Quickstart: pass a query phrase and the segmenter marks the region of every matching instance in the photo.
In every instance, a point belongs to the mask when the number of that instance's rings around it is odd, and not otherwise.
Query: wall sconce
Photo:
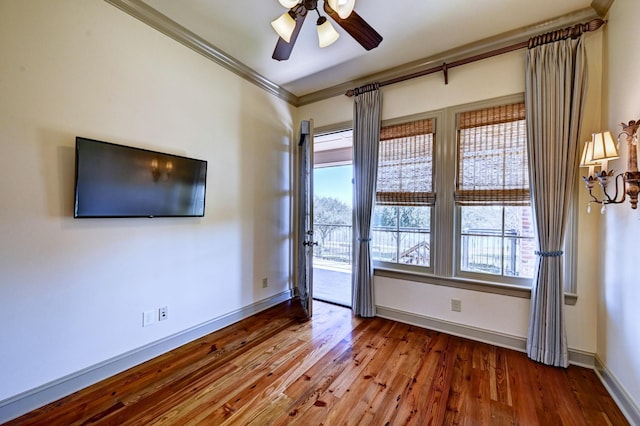
[[[153,159],[151,162],[151,171],[152,177],[154,182],[158,182],[162,176],[162,171],[160,168],[159,163],[157,159]],[[165,169],[164,180],[168,180],[171,176],[173,171],[173,165],[171,161],[167,161],[165,164]]]
[[[583,179],[592,201],[589,201],[588,212],[590,212],[590,204],[594,202],[602,205],[601,213],[605,213],[607,204],[619,204],[624,202],[628,195],[632,209],[636,209],[640,190],[640,174],[638,170],[637,149],[637,132],[640,125],[640,120],[637,121],[631,121],[627,124],[621,123],[623,130],[618,136],[618,142],[624,134],[628,150],[628,162],[627,171],[614,176],[614,170],[607,170],[608,161],[619,158],[618,151],[610,132],[607,131],[593,134],[592,140],[585,143],[581,159],[580,167],[589,167],[589,175]],[[602,199],[598,199],[593,193],[595,182],[598,182],[604,195]],[[615,184],[615,193],[612,198],[606,189],[612,177]],[[600,172],[594,172],[596,166],[601,168]]]

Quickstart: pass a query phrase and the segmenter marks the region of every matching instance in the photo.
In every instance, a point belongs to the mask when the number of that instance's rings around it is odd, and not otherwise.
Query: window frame
[[[434,255],[434,238],[436,221],[434,217],[438,200],[436,195],[436,200],[434,205],[428,206],[431,210],[430,214],[429,233],[430,240],[429,241],[430,248],[429,253],[429,266],[424,266],[382,261],[380,260],[372,260],[374,269],[406,272],[411,274],[432,275],[435,273],[434,263],[436,258]],[[434,133],[432,151],[433,155],[432,162],[432,190],[437,195],[437,185],[435,180],[437,173],[437,156],[436,151],[441,141],[439,120],[444,119],[443,109],[435,111],[410,115],[381,121],[381,127],[399,125],[420,120],[431,119],[434,123],[433,127]]]
[[[450,178],[451,186],[448,190],[455,192],[459,169],[459,133],[457,117],[462,113],[505,105],[519,103],[525,103],[524,94],[514,95],[476,102],[466,104],[447,108],[448,122],[447,135],[449,143],[453,145],[453,158],[447,156],[447,161],[453,161],[454,175]],[[453,236],[454,244],[452,261],[454,265],[452,273],[454,277],[466,279],[479,282],[487,282],[522,287],[530,289],[533,281],[531,278],[514,277],[484,273],[467,271],[462,270],[461,266],[462,246],[462,207],[454,202],[453,208],[454,224],[454,231]],[[537,241],[535,234],[533,242]]]
[[[530,298],[533,279],[516,279],[519,283],[506,282],[502,280],[488,279],[493,277],[480,274],[461,276],[455,273],[456,244],[458,240],[455,235],[460,221],[460,213],[456,214],[456,208],[454,199],[455,181],[457,174],[457,140],[456,115],[460,112],[476,109],[524,101],[524,93],[510,95],[443,108],[427,114],[407,116],[406,120],[416,117],[432,116],[436,118],[434,159],[434,190],[436,194],[436,202],[432,215],[432,240],[433,252],[438,254],[433,259],[434,272],[418,271],[404,271],[400,268],[374,264],[375,275],[464,289],[524,298]],[[565,304],[575,305],[577,301],[577,284],[575,280],[577,273],[577,246],[578,198],[579,183],[577,181],[565,239]]]

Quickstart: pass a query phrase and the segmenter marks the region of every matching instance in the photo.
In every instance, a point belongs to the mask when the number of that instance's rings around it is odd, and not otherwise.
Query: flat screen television
[[[76,161],[74,218],[157,217],[204,217],[207,164],[206,161],[89,139],[76,136]]]

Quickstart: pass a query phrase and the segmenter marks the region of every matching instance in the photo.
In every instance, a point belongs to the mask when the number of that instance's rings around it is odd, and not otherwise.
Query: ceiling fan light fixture
[[[293,33],[296,25],[295,16],[291,16],[293,12],[288,11],[275,20],[270,23],[279,36],[288,43],[290,42]]]
[[[326,17],[322,16],[317,20],[317,28],[319,43],[319,47],[322,48],[326,47],[332,44],[339,38],[339,34],[327,19]]]
[[[279,0],[279,3],[284,7],[288,9],[290,9],[297,5],[299,1],[297,0]]]
[[[353,11],[355,4],[355,0],[327,0],[329,5],[333,10],[337,12],[341,19],[345,19],[349,17]]]

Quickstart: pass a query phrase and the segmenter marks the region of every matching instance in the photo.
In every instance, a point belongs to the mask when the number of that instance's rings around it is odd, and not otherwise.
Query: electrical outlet
[[[451,299],[451,310],[455,312],[461,312],[461,300],[455,299]]]
[[[158,308],[158,320],[161,321],[168,319],[168,308],[169,307],[166,306]]]
[[[268,286],[268,278],[262,278],[262,288],[267,288]]]
[[[153,325],[156,321],[155,311],[153,310],[143,311],[143,319],[142,326],[145,327]]]

